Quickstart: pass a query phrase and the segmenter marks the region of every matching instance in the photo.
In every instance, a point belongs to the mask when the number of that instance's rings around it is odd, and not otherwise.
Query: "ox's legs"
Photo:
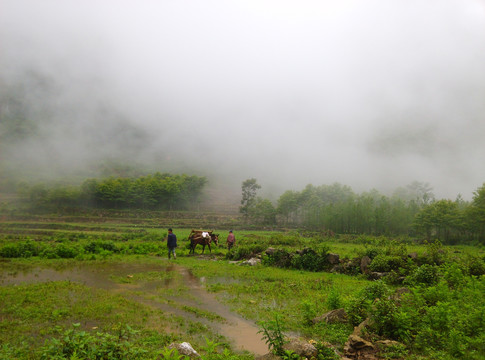
[[[193,240],[191,240],[190,245],[189,254],[194,253],[196,244]]]

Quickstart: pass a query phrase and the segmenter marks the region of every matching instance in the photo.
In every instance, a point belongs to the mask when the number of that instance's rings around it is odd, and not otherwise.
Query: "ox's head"
[[[211,234],[211,238],[212,242],[214,242],[217,246],[219,245],[218,242],[218,238],[219,234]]]

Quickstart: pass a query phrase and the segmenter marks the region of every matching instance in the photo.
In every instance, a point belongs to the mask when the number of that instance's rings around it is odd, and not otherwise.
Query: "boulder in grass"
[[[318,355],[318,351],[316,347],[312,344],[306,341],[295,338],[291,338],[288,343],[284,344],[283,347],[284,350],[292,351],[294,353],[298,355],[302,358],[308,358],[306,359],[314,358]]]
[[[253,258],[250,259],[242,262],[240,265],[246,265],[253,266],[257,265],[261,263],[261,260],[253,257]]]
[[[276,248],[270,247],[267,250],[266,248],[265,254],[269,256],[275,255],[274,254],[277,250]]]
[[[340,263],[340,259],[338,254],[328,253],[327,256],[327,261],[329,264],[336,265]]]
[[[365,274],[369,272],[368,268],[372,261],[370,257],[366,256],[363,256],[361,259],[360,264],[360,268],[362,273]]]
[[[338,308],[340,309],[331,310],[331,311],[313,319],[312,322],[315,324],[322,322],[331,323],[343,323],[347,322],[348,317],[346,311],[342,308]]]
[[[201,357],[193,348],[190,343],[184,342],[182,343],[173,343],[168,346],[168,349],[176,349],[180,355],[184,355],[187,356],[192,359],[200,359]]]

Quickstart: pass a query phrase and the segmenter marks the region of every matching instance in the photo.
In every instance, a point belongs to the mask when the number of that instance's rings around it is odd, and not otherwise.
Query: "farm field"
[[[485,250],[479,247],[463,246],[446,247],[437,242],[421,244],[409,239],[344,235],[329,237],[302,231],[263,231],[234,229],[237,241],[235,248],[228,252],[224,244],[230,224],[230,218],[221,227],[199,226],[220,234],[219,246],[213,246],[211,252],[198,246],[194,255],[189,255],[189,228],[177,227],[165,219],[117,217],[47,216],[5,216],[0,225],[0,359],[32,359],[123,358],[144,359],[177,358],[175,351],[168,349],[170,344],[188,342],[206,359],[252,359],[272,351],[284,358],[298,358],[293,352],[281,350],[280,336],[296,338],[303,343],[315,345],[317,359],[337,359],[344,356],[405,359],[483,359],[485,352]],[[354,332],[354,328],[368,318],[368,323],[358,335],[370,344],[368,348],[349,353],[349,338]],[[172,226],[178,238],[177,259],[168,260],[165,240],[167,226]],[[345,309],[346,317],[341,321],[324,321],[321,316],[334,309]],[[252,258],[257,259],[254,266],[241,264]],[[367,266],[362,262],[364,257],[369,259]]]

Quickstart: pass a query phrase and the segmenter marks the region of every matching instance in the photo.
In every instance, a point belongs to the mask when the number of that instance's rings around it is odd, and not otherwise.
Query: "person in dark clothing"
[[[232,250],[231,249],[234,245],[236,240],[232,230],[230,230],[227,238],[227,242],[228,250]]]
[[[175,249],[177,246],[177,240],[176,236],[173,232],[171,228],[169,228],[168,231],[167,242],[168,252],[168,256],[169,260],[171,258],[171,254],[173,254],[174,259],[176,259]]]

